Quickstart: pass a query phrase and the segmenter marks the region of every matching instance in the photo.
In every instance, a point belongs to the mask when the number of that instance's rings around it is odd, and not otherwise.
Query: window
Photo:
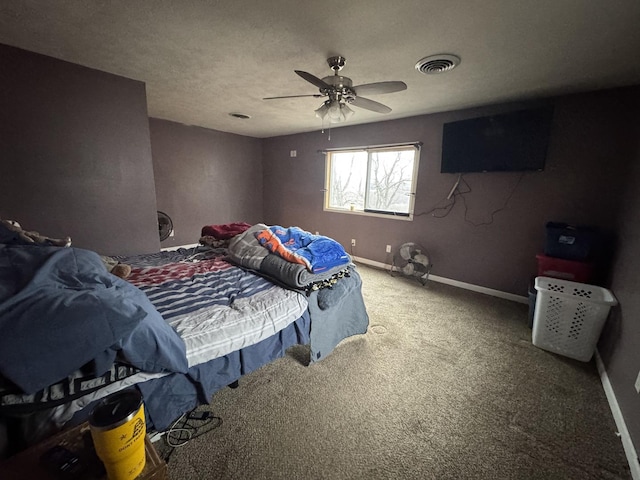
[[[412,219],[419,158],[419,147],[412,145],[328,151],[326,158],[326,177],[325,210],[383,216],[394,216]]]

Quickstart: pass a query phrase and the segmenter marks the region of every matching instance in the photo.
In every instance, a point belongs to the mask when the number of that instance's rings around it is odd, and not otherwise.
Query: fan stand
[[[431,269],[432,266],[430,264],[427,268],[427,271],[422,275],[419,276],[415,275],[407,275],[402,272],[401,268],[393,264],[391,268],[390,273],[393,278],[398,276],[406,278],[412,278],[417,279],[424,287],[427,284]]]

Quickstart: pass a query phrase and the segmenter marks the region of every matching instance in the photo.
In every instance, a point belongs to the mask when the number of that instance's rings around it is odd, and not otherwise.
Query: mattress
[[[281,330],[301,316],[308,306],[307,298],[301,293],[281,288],[257,274],[246,271],[231,264],[224,259],[223,251],[196,248],[123,258],[133,269],[128,281],[143,291],[162,316],[176,331],[185,343],[189,367],[223,356],[231,352],[257,343]]]

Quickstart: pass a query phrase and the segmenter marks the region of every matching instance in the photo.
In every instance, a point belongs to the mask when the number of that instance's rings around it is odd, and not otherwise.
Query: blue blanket
[[[314,235],[298,227],[285,228],[277,225],[269,228],[273,236],[269,237],[259,233],[255,236],[261,244],[276,254],[282,255],[283,251],[288,254],[299,258],[304,262],[312,273],[320,273],[341,265],[347,266],[350,262],[350,258],[340,243],[328,237],[320,235]],[[274,240],[279,243],[273,244]]]
[[[142,292],[134,286],[108,273],[97,253],[75,248],[0,245],[0,373],[20,387],[25,393],[33,393],[60,380],[91,361],[95,361],[97,374],[109,368],[119,350],[133,364],[149,371],[187,371],[184,343],[164,320]]]

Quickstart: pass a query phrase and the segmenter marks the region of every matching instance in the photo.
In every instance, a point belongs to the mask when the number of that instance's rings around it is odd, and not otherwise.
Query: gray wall
[[[54,237],[72,236],[73,245],[108,254],[122,254],[158,251],[155,190],[149,136],[145,89],[143,83],[0,44],[0,190],[0,218],[18,220],[24,228]]]
[[[334,237],[348,247],[351,238],[357,239],[354,255],[391,264],[391,257],[383,252],[386,243],[396,247],[405,241],[417,241],[429,248],[434,264],[433,274],[525,296],[529,279],[536,271],[535,255],[544,249],[546,221],[559,221],[600,227],[616,240],[604,254],[610,258],[600,279],[614,291],[620,303],[612,312],[600,342],[599,349],[636,448],[640,445],[640,399],[633,386],[640,367],[640,281],[640,192],[637,188],[640,178],[640,87],[561,97],[549,101],[556,109],[545,171],[525,173],[504,210],[495,214],[490,225],[474,226],[468,222],[491,222],[491,212],[503,206],[520,177],[518,173],[469,174],[464,176],[473,191],[465,196],[467,207],[459,200],[445,219],[423,214],[411,222],[323,212],[324,158],[318,149],[415,141],[423,142],[416,203],[416,213],[429,211],[446,197],[455,180],[455,175],[439,174],[443,122],[517,109],[535,104],[514,104],[438,114],[373,124],[332,129],[330,141],[319,132],[266,139],[264,143],[265,181],[265,222],[299,226]],[[298,157],[290,158],[289,151],[296,149]]]
[[[326,134],[318,132],[266,139],[264,143],[265,180],[265,217],[267,222],[295,225],[333,237],[350,249],[350,239],[355,238],[358,246],[351,251],[354,255],[389,264],[392,256],[384,252],[388,243],[395,249],[402,243],[411,241],[423,244],[430,253],[433,264],[433,274],[498,290],[526,296],[530,277],[537,272],[535,255],[544,249],[546,221],[557,221],[597,226],[609,231],[615,229],[627,168],[630,161],[628,120],[630,108],[627,99],[635,90],[616,90],[583,95],[568,96],[551,101],[555,110],[546,167],[543,172],[465,174],[463,179],[473,191],[464,195],[467,207],[459,196],[447,217],[439,218],[445,211],[429,213],[435,206],[447,204],[446,197],[458,176],[440,173],[442,126],[444,122],[513,110],[535,104],[513,104],[437,114],[371,124],[331,129],[331,141]],[[319,149],[404,142],[423,141],[420,164],[414,221],[407,221],[323,212],[323,193],[325,174],[324,156]],[[492,212],[503,207],[509,198],[506,208],[492,216]],[[297,158],[289,157],[290,150],[297,150]]]
[[[633,159],[633,167],[627,171],[629,179],[624,200],[620,206],[619,245],[613,271],[611,288],[619,302],[619,306],[613,309],[600,341],[599,348],[618,401],[636,448],[640,450],[640,396],[633,387],[640,370],[640,190],[636,187],[640,182],[640,95],[628,99],[628,103],[633,112],[633,117],[629,118],[627,128],[633,140],[629,146]]]
[[[205,225],[244,221],[250,223],[259,223],[263,219],[262,196],[262,152],[260,139],[237,135],[150,118],[151,141],[158,209],[168,214],[174,225],[175,235],[162,242],[162,247],[197,243],[200,237],[201,228]]]
[[[439,173],[442,124],[447,121],[513,110],[530,104],[504,105],[333,129],[330,140],[319,132],[260,140],[152,119],[149,133],[144,84],[0,44],[0,217],[20,220],[24,226],[58,238],[71,234],[75,245],[108,254],[155,252],[158,248],[156,209],[168,212],[174,220],[177,235],[162,246],[197,242],[202,225],[240,221],[301,226],[333,237],[347,245],[352,237],[359,242],[353,254],[389,264],[384,245],[416,240],[429,248],[437,275],[526,296],[527,285],[536,268],[535,256],[544,246],[544,224],[550,220],[593,225],[618,233],[618,250],[610,272],[611,287],[620,302],[606,326],[599,348],[636,447],[640,444],[640,414],[633,384],[640,368],[640,293],[637,273],[640,269],[640,194],[635,186],[640,182],[640,88],[622,89],[553,99],[555,117],[546,171],[524,174],[504,173],[464,175],[473,191],[466,195],[467,210],[460,199],[444,219],[424,214],[409,222],[323,212],[324,158],[317,150],[333,147],[419,141],[423,143],[415,212],[428,212],[447,196],[456,176]],[[503,206],[514,191],[505,209],[491,217],[491,212]],[[289,158],[289,151],[296,149],[298,157]]]

